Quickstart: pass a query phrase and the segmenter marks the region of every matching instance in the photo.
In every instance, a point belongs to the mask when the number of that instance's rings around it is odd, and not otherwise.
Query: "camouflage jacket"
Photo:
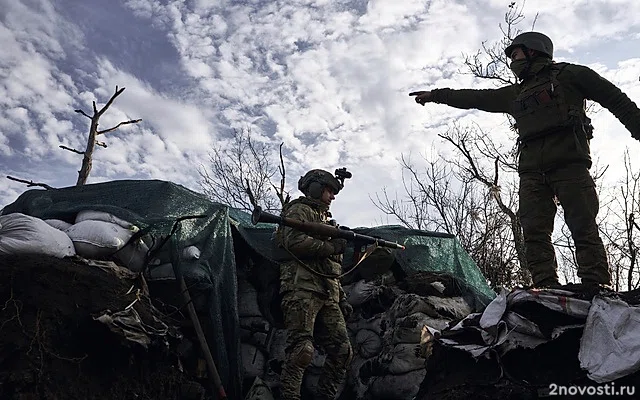
[[[593,100],[609,110],[631,133],[634,138],[640,140],[640,109],[620,89],[591,69],[585,66],[565,63],[557,64],[545,59],[533,63],[529,76],[520,83],[496,89],[475,90],[471,89],[455,90],[446,88],[433,90],[433,101],[464,109],[477,109],[490,112],[507,113],[515,118],[519,132],[519,172],[544,172],[572,163],[582,163],[591,166],[590,143],[591,136],[590,123],[584,111],[585,100]],[[532,110],[527,116],[527,106]]]
[[[346,297],[341,285],[339,279],[320,276],[312,271],[326,275],[338,275],[342,272],[341,263],[342,255],[332,255],[333,246],[327,243],[329,237],[312,236],[290,227],[280,226],[275,236],[276,244],[292,253],[291,260],[283,262],[280,267],[281,293],[296,290],[310,291],[338,302]],[[330,216],[327,205],[315,200],[305,197],[301,197],[285,205],[282,213],[284,217],[316,223],[328,223]],[[303,262],[305,266],[299,263]]]

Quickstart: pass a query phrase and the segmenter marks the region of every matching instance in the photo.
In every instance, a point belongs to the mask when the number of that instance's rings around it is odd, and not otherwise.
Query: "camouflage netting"
[[[381,226],[370,228],[358,228],[352,229],[357,233],[376,237],[405,245],[406,250],[395,250],[390,253],[392,263],[397,263],[399,273],[405,276],[411,276],[419,272],[444,273],[454,278],[462,293],[464,298],[475,311],[481,311],[495,297],[495,293],[488,285],[482,273],[454,236],[446,234],[409,229],[398,226]],[[275,225],[261,223],[255,226],[250,224],[249,215],[235,211],[228,215],[237,221],[236,227],[242,236],[259,255],[270,260],[277,259],[271,241],[271,237],[276,227]],[[359,275],[367,276],[367,266],[378,267],[376,261],[361,264]],[[349,248],[345,254],[345,268],[352,261],[353,249]],[[348,282],[354,279],[348,276]]]

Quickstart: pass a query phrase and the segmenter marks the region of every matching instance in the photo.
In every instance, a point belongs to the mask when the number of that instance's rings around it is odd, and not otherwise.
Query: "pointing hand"
[[[412,92],[408,94],[411,96],[416,96],[415,99],[416,103],[420,104],[424,106],[426,102],[431,102],[432,100],[432,92],[430,91],[419,91],[415,92]]]

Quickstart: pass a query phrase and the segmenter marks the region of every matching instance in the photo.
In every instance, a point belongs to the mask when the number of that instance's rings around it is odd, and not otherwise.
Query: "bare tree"
[[[520,222],[514,202],[508,205],[503,199],[503,189],[499,184],[501,171],[513,172],[514,160],[505,161],[504,157],[497,146],[489,140],[488,136],[478,129],[463,129],[457,126],[438,136],[453,145],[462,158],[461,162],[456,159],[451,161],[456,167],[463,180],[474,180],[484,185],[499,208],[501,212],[507,216],[519,262],[522,267],[527,266],[525,251],[524,239]],[[474,152],[494,160],[493,171],[490,173],[483,169],[480,163],[480,157]],[[508,195],[509,199],[517,198],[515,191],[511,190]]]
[[[209,165],[201,165],[198,171],[201,178],[200,185],[206,195],[214,201],[250,212],[257,206],[269,211],[278,211],[291,199],[285,188],[286,182],[286,173],[281,144],[279,148],[279,163],[277,167],[274,158],[275,148],[269,144],[254,140],[249,129],[238,130],[233,129],[230,145],[221,144],[214,148],[209,155]],[[278,183],[274,185],[273,180],[278,172],[280,178]]]
[[[96,145],[106,148],[107,146],[105,142],[98,142],[97,136],[117,130],[120,126],[128,124],[134,124],[143,120],[139,119],[126,121],[121,122],[110,128],[102,130],[98,130],[100,117],[104,114],[114,101],[125,89],[124,87],[119,89],[116,85],[115,92],[104,106],[99,111],[96,104],[93,100],[93,115],[89,116],[87,113],[80,109],[74,111],[86,117],[91,120],[88,139],[86,147],[84,151],[80,151],[63,145],[58,146],[61,148],[79,154],[83,155],[83,159],[81,168],[78,172],[78,178],[75,186],[81,186],[85,184],[88,178],[92,168],[93,154]]]
[[[518,254],[513,240],[508,217],[499,207],[493,192],[485,189],[477,180],[459,174],[457,167],[441,155],[431,161],[424,157],[426,164],[424,169],[418,168],[408,157],[403,155],[401,160],[404,192],[401,197],[397,193],[391,197],[385,188],[371,199],[375,206],[387,215],[394,217],[404,225],[410,228],[450,233],[456,236],[464,249],[468,252],[493,287],[504,286],[508,287],[528,282],[528,273],[519,267]],[[513,199],[503,200],[503,205],[512,205]]]
[[[632,165],[629,149],[625,149],[624,157],[625,175],[610,190],[609,194],[604,203],[605,219],[600,225],[600,232],[607,248],[612,272],[613,283],[617,291],[625,285],[628,291],[637,288],[640,284],[637,280],[639,271],[638,252],[638,239],[640,228],[636,217],[640,211],[640,171]]]

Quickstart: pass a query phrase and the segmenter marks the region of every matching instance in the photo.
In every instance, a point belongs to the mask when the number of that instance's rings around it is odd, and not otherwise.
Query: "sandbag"
[[[359,306],[365,303],[370,300],[375,298],[381,294],[383,290],[383,288],[374,282],[365,282],[363,279],[357,282],[350,285],[344,286],[345,293],[347,297],[347,301],[353,306]]]
[[[150,281],[175,280],[175,277],[172,263],[166,263],[158,265],[150,265],[146,274],[145,273],[145,277]]]
[[[133,231],[135,233],[140,229],[134,225],[127,221],[121,219],[109,213],[101,211],[89,210],[84,210],[79,212],[76,216],[75,223],[77,224],[84,221],[99,221],[112,223],[117,225],[125,229]]]
[[[434,306],[435,310],[441,315],[446,317],[450,317],[454,319],[462,319],[468,316],[472,311],[470,307],[466,302],[463,297],[458,296],[456,297],[447,297],[427,296],[423,298],[429,303]]]
[[[68,228],[72,226],[72,224],[62,220],[56,219],[47,219],[45,220],[44,220],[47,224],[57,229],[62,231],[66,231]]]
[[[426,369],[420,369],[401,375],[389,375],[372,378],[366,398],[371,399],[400,400],[413,400],[418,393],[421,383],[424,379],[426,374]]]
[[[306,369],[303,379],[302,387],[312,394],[312,398],[319,398],[321,397],[318,392],[318,383],[322,373],[322,369],[318,367],[310,366]],[[344,381],[337,387],[337,392],[335,398],[338,399],[344,389],[345,382]],[[307,399],[303,394],[302,399]]]
[[[37,254],[50,255],[59,258],[71,256],[75,255],[74,245],[66,233],[51,226],[41,219],[30,216],[20,213],[14,213],[0,216],[0,255],[23,254]]]
[[[413,371],[425,368],[425,359],[419,357],[419,344],[400,343],[393,346],[393,348],[388,351],[383,352],[380,357],[383,359],[387,366],[387,369],[390,374],[397,375],[401,375]]]
[[[245,343],[241,343],[241,353],[243,372],[243,378],[250,378],[262,376],[265,370],[266,364],[266,357],[262,350],[251,344]]]
[[[85,220],[75,224],[68,228],[66,232],[70,239],[73,241],[77,254],[87,258],[106,257],[111,255],[124,246],[131,237],[134,232],[119,225],[113,223],[95,220]]]
[[[383,344],[380,336],[373,331],[366,329],[362,329],[356,333],[355,338],[355,343],[356,351],[364,358],[370,358],[375,356],[379,354],[382,349]]]
[[[260,377],[256,377],[245,398],[245,400],[274,400],[274,397],[269,387]]]
[[[196,260],[200,258],[201,253],[198,247],[194,246],[188,246],[183,249],[182,255],[182,259],[191,261]]]
[[[424,298],[415,294],[407,293],[409,294],[403,294],[397,297],[394,303],[388,311],[386,317],[389,321],[391,325],[394,325],[396,320],[415,313],[420,312],[434,318],[440,318],[440,316],[433,305]]]
[[[262,314],[259,307],[258,300],[257,290],[248,281],[244,280],[238,280],[238,315],[242,317],[261,316]]]
[[[362,318],[358,318],[354,320],[353,319],[347,322],[347,325],[350,330],[357,332],[363,329],[367,329],[373,331],[379,335],[383,335],[382,320],[382,314],[378,314],[368,319]]]
[[[394,327],[386,333],[391,336],[389,341],[393,344],[406,343],[410,343],[415,344],[420,342],[423,328],[425,325],[438,330],[441,330],[447,327],[450,321],[442,318],[438,319],[430,317],[422,313],[415,313],[405,317],[397,319]]]

